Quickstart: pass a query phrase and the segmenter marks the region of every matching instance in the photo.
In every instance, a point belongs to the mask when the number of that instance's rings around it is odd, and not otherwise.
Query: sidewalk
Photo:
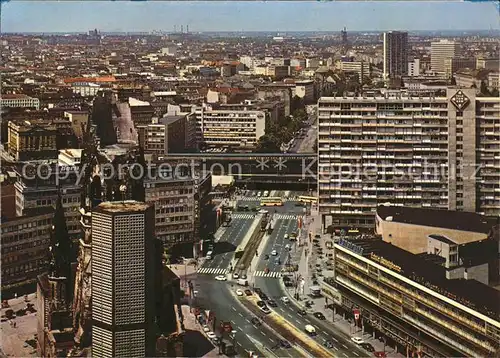
[[[309,216],[304,229],[312,233],[314,240],[314,235],[320,234],[319,247],[321,247],[323,252],[322,258],[319,258],[313,242],[308,242],[300,257],[298,274],[302,276],[305,280],[303,294],[300,295],[301,300],[297,301],[293,296],[295,288],[284,288],[288,294],[290,299],[300,306],[304,308],[304,301],[308,300],[313,302],[311,308],[307,309],[310,312],[320,312],[324,314],[328,323],[336,330],[340,331],[349,336],[353,336],[362,337],[365,342],[369,343],[374,347],[376,351],[384,351],[384,343],[374,338],[368,333],[362,334],[361,329],[357,327],[347,320],[344,320],[343,316],[338,314],[334,315],[333,310],[325,307],[327,304],[324,297],[312,298],[309,295],[309,289],[313,284],[312,274],[316,265],[320,265],[323,274],[327,276],[332,274],[325,266],[327,259],[327,254],[333,251],[325,247],[325,241],[331,240],[330,234],[322,234],[320,217],[316,216]],[[403,355],[394,351],[394,347],[386,346],[385,350],[387,357],[396,358],[401,358]],[[324,278],[321,276],[315,278],[318,282]],[[311,214],[315,214],[313,209]],[[308,253],[306,256],[306,249]]]

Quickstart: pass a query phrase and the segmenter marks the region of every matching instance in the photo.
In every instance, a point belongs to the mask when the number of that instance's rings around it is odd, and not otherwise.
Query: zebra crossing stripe
[[[265,271],[256,271],[255,274],[256,277],[260,277],[275,278],[281,277],[281,272],[271,272],[265,273]]]
[[[198,268],[197,273],[204,274],[215,274],[213,275],[227,274],[227,269],[215,268],[205,267],[203,267],[199,269]]]

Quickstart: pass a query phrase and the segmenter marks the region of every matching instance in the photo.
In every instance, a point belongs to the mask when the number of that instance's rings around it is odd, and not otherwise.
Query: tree
[[[274,135],[270,134],[266,134],[261,137],[258,140],[256,152],[261,153],[279,153],[281,152],[280,147],[281,142]]]

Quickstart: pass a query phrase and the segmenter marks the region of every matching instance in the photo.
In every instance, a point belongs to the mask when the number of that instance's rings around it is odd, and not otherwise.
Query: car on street
[[[298,309],[298,314],[302,315],[303,316],[307,315],[307,313],[304,309],[300,309],[299,311]]]
[[[258,295],[260,295],[262,292],[263,291],[259,288],[254,288],[254,292]]]
[[[233,276],[233,279],[238,279],[239,278],[239,274],[235,272],[234,272],[232,276]]]
[[[277,256],[278,252],[277,254],[277,250],[272,250],[271,255],[273,256]]]
[[[236,292],[237,296],[243,296],[244,292],[240,289],[237,289]]]
[[[287,234],[285,234],[284,237],[284,239],[289,239],[289,235]]]
[[[371,353],[375,352],[375,348],[370,343],[364,342],[366,343],[361,343],[360,346],[367,351]]]
[[[264,301],[267,301],[269,299],[267,295],[265,293],[261,292],[259,295],[260,299]]]
[[[266,305],[262,307],[260,307],[261,311],[265,313],[266,314],[272,313],[271,312],[271,311],[267,305]]]
[[[268,300],[267,303],[270,307],[277,307],[277,305],[276,301],[275,301],[271,299],[272,300]]]
[[[269,259],[269,255],[267,253],[264,257],[264,260],[268,260]]]
[[[257,301],[257,303],[256,303],[259,308],[264,307],[262,306],[266,306],[266,305],[264,301]]]
[[[365,342],[364,341],[362,338],[358,337],[351,337],[351,340],[358,345],[360,345]]]
[[[262,192],[258,192],[257,195],[257,197],[261,197],[262,196]]]
[[[386,358],[387,356],[387,354],[385,352],[381,351],[376,351],[375,353],[374,351],[374,356],[380,358]]]
[[[210,332],[210,329],[208,325],[203,325],[203,330],[205,333]]]
[[[220,281],[226,281],[227,279],[228,278],[224,275],[219,275],[215,277],[215,280]]]
[[[281,296],[281,301],[286,304],[288,304],[290,301],[288,297],[284,296],[282,298]]]
[[[290,244],[286,244],[285,247],[285,249],[290,250],[291,249],[291,245]]]
[[[257,327],[261,325],[261,321],[256,317],[253,317],[251,320],[252,325],[256,326]]]
[[[244,291],[247,296],[251,296],[252,294],[251,290],[247,289]]]
[[[332,349],[333,347],[333,343],[330,341],[328,340],[324,342],[324,346],[329,349]]]
[[[318,318],[320,320],[325,320],[326,318],[323,313],[319,312],[315,312],[314,314],[313,312],[314,317]]]
[[[279,345],[283,348],[288,349],[292,347],[290,343],[288,341],[284,340],[280,340],[279,343]]]
[[[207,337],[213,340],[213,339],[217,338],[216,334],[214,332],[210,331],[208,332],[207,333]]]

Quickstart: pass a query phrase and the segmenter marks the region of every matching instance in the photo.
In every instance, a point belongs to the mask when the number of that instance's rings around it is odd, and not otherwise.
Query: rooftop
[[[144,211],[148,209],[150,205],[146,203],[133,200],[128,200],[124,201],[104,202],[100,204],[96,207],[105,212],[115,213],[126,212],[133,212]]]
[[[385,205],[381,205],[377,207],[377,214],[381,219],[386,220],[391,217],[390,221],[415,225],[443,228],[464,231],[482,233],[487,234],[491,231],[492,227],[499,223],[499,219],[485,216],[479,214],[468,212],[453,211],[421,208],[400,207]]]

